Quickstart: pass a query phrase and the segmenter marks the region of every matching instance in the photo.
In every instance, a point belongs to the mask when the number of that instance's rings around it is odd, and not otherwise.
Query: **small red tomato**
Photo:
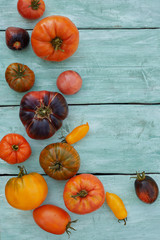
[[[45,10],[45,4],[43,0],[18,0],[17,7],[18,11],[22,17],[26,18],[27,19],[36,19],[40,18],[43,14]]]
[[[137,173],[137,178],[135,182],[135,190],[137,195],[140,200],[146,203],[150,204],[154,202],[157,199],[159,191],[158,186],[154,179],[148,176],[145,176],[145,172],[143,172],[141,173],[143,174]]]
[[[33,217],[38,226],[44,230],[50,233],[59,235],[65,233],[65,231],[68,235],[72,232],[69,231],[69,229],[75,230],[72,226],[71,228],[71,223],[75,222],[78,220],[72,221],[71,220],[70,215],[64,210],[62,208],[52,205],[44,205],[39,207],[33,211]]]
[[[31,153],[31,148],[29,144],[24,137],[19,134],[14,133],[10,133],[3,137],[0,143],[0,158],[7,162],[7,163],[12,164],[20,163],[25,161],[30,157]]]
[[[57,86],[58,88],[63,94],[70,95],[77,93],[80,89],[82,85],[82,79],[78,73],[74,71],[70,70],[66,71],[65,71],[60,74],[57,80]]]

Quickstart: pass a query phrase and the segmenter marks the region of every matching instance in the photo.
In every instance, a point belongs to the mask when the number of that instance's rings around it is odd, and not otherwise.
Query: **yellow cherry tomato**
[[[65,141],[66,142],[69,144],[73,144],[79,141],[83,138],[85,137],[89,130],[89,126],[88,121],[87,123],[79,126],[74,129],[73,130],[73,131],[66,136]]]
[[[122,220],[124,221],[124,225],[126,225],[127,215],[127,211],[123,202],[121,198],[115,194],[113,193],[106,192],[106,200],[108,205],[114,214],[115,216],[118,220]]]

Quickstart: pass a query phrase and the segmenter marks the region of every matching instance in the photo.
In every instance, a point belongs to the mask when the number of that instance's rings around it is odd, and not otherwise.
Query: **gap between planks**
[[[133,176],[137,174],[135,173],[89,173],[96,176],[112,176],[110,175],[115,176]],[[0,174],[0,177],[9,176],[17,176],[17,174]],[[154,175],[156,174],[157,176],[157,174],[160,175],[160,172],[145,172],[145,174]],[[43,176],[47,176],[47,174],[40,174]],[[75,175],[79,175],[83,173],[78,173]]]
[[[85,31],[92,30],[97,30],[95,31],[100,30],[100,31],[103,30],[147,30],[147,29],[149,30],[154,29],[152,30],[156,29],[160,29],[160,27],[146,27],[132,28],[125,28],[121,27],[123,28],[117,27],[114,28],[110,27],[103,27],[101,28],[78,28],[78,30],[87,30]],[[2,32],[6,30],[7,29],[0,29],[0,32]],[[26,28],[27,31],[31,31],[34,29],[28,29]]]
[[[95,105],[160,105],[159,101],[158,103],[140,103],[136,102],[138,103],[134,102],[124,103],[119,102],[121,103],[114,102],[116,103],[88,103],[72,104],[68,104],[68,106],[88,106],[92,105],[90,106]],[[20,107],[20,105],[0,105],[0,108],[13,107]]]

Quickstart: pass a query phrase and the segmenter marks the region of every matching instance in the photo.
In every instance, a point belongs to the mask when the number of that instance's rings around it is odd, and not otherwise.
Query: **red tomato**
[[[70,57],[77,50],[79,42],[79,32],[78,30],[71,20],[66,17],[62,16],[50,16],[48,17],[43,19],[39,22],[36,25],[33,30],[31,38],[31,42],[33,50],[37,56],[43,59],[50,61],[62,61]]]
[[[58,88],[63,94],[70,95],[77,93],[80,89],[82,85],[82,79],[78,73],[74,71],[68,70],[69,71],[65,71],[60,74],[57,80],[57,86]]]
[[[33,217],[38,226],[44,230],[53,234],[55,234],[59,235],[65,233],[66,231],[68,235],[69,234],[72,233],[67,229],[71,228],[72,230],[76,230],[75,229],[71,227],[71,223],[77,221],[71,221],[70,215],[64,210],[62,208],[52,205],[44,205],[39,207],[33,211]]]
[[[18,134],[12,133],[3,137],[0,143],[0,158],[9,163],[10,164],[14,164],[23,162],[29,158],[31,154],[31,148],[29,144],[24,137]]]
[[[65,205],[71,212],[79,214],[86,214],[92,212],[96,210],[102,206],[105,200],[105,193],[104,188],[100,180],[95,176],[91,174],[81,174],[79,175],[71,178],[66,184],[64,190],[63,196]]]
[[[18,11],[22,17],[29,19],[36,19],[40,18],[43,14],[45,10],[45,4],[43,0],[18,0],[17,7]]]

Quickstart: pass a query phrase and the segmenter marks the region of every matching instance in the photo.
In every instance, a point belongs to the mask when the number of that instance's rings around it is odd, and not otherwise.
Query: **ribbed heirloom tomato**
[[[34,139],[46,139],[52,136],[62,125],[62,120],[63,120],[67,117],[68,113],[68,107],[67,103],[65,99],[61,94],[56,92],[40,91],[35,91],[25,94],[21,101],[20,108],[20,118],[22,122],[26,129],[26,131],[29,136],[30,137]]]
[[[75,25],[73,24],[71,20],[66,17],[62,16],[51,16],[41,20],[35,27],[32,32],[31,41],[32,47],[36,55],[39,57],[49,61],[61,61],[66,59],[73,55],[76,50],[77,50],[79,42],[79,32]]]
[[[5,187],[5,195],[8,202],[12,207],[22,210],[31,210],[36,208],[40,206],[45,199],[48,193],[48,187],[46,182],[44,178],[39,174],[34,172],[27,174],[26,170],[22,167],[19,166],[20,170],[18,177],[14,177],[10,179],[7,183]]]
[[[105,193],[104,188],[100,180],[95,176],[91,174],[81,174],[72,178],[66,183],[63,194],[64,202],[66,206],[71,212],[79,214],[86,214],[92,212],[96,210],[102,206],[105,200]]]
[[[31,154],[31,148],[29,144],[24,137],[19,134],[14,133],[10,133],[3,137],[0,143],[0,158],[10,164],[14,164],[23,162],[29,158]]]
[[[68,144],[64,143],[53,143],[55,144],[50,144],[43,149],[41,153],[39,158],[41,167],[43,168],[46,174],[55,179],[60,180],[64,180],[68,179],[72,177],[76,174],[79,169],[80,165],[80,158],[78,153],[73,147]]]

